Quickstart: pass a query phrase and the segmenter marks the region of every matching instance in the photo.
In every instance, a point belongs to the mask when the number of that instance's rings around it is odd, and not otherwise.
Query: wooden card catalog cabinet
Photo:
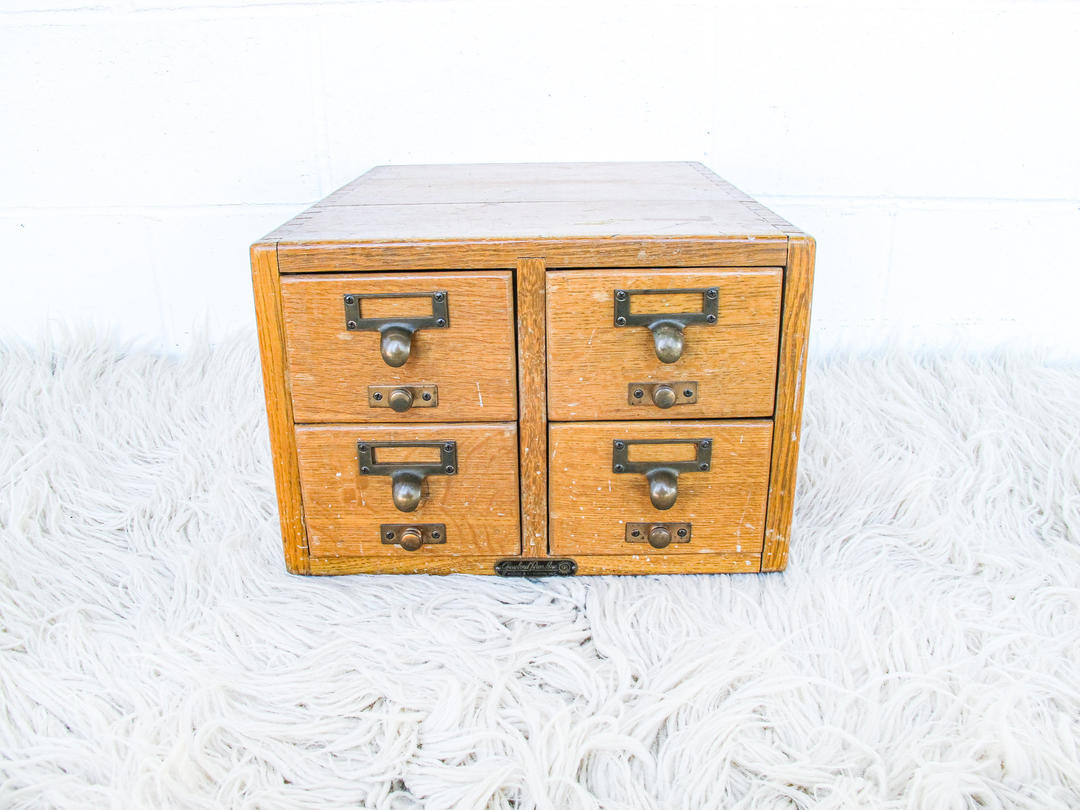
[[[254,290],[285,563],[294,574],[467,573],[512,576],[781,571],[787,562],[797,464],[815,241],[697,163],[378,166],[251,246]]]

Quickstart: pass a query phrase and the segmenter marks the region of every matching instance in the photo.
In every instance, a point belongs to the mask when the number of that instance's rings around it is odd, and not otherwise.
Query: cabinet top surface
[[[262,242],[298,243],[382,243],[428,241],[523,240],[637,237],[784,239],[799,231],[703,166],[693,162],[654,163],[582,163],[377,166],[267,235]]]

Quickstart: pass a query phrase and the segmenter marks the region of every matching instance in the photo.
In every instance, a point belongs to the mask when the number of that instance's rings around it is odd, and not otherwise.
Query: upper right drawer
[[[550,271],[547,278],[548,413],[552,421],[584,420],[765,417],[773,414],[783,272],[777,268],[690,268],[674,270],[580,270]]]

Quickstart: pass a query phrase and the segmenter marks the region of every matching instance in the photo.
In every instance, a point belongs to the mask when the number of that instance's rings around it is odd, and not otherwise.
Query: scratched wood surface
[[[397,167],[376,167],[272,232],[266,239],[283,242],[384,241],[427,239],[438,240],[567,237],[683,236],[733,235],[764,238],[784,238],[780,230],[747,205],[738,192],[698,163],[663,163],[495,164]]]
[[[718,269],[619,271],[561,271],[548,273],[547,321],[548,341],[548,410],[551,420],[726,418],[771,416],[773,409],[782,274],[778,268],[756,270]],[[715,287],[719,288],[717,324],[690,324],[685,330],[683,356],[668,365],[657,358],[651,331],[644,326],[616,326],[614,322],[614,290],[662,290]],[[631,405],[628,400],[628,384],[640,382],[692,383],[698,383],[697,402],[664,409],[651,405]],[[687,295],[632,295],[631,302],[652,312],[701,311],[702,301],[686,302]]]
[[[490,164],[447,166],[382,166],[372,170],[300,214],[265,238],[278,244],[281,272],[340,272],[458,267],[487,268],[512,266],[520,257],[543,256],[548,267],[720,264],[748,266],[777,266],[785,261],[787,236],[749,198],[697,162],[649,163]]]
[[[699,200],[746,201],[738,190],[722,182],[699,162],[657,162],[571,163],[438,164],[419,166],[376,166],[324,199],[319,206],[412,204],[499,203],[582,201],[602,202],[629,199],[645,201]]]
[[[377,556],[381,557],[480,554],[518,555],[520,549],[517,438],[515,423],[475,425],[456,424],[299,426],[295,433],[311,557]],[[392,504],[390,476],[359,474],[357,442],[456,441],[458,472],[453,475],[431,475],[424,479],[420,504],[413,512],[401,512]],[[381,542],[380,524],[446,523],[446,543],[426,545],[412,552]],[[400,450],[394,461],[424,461],[427,455],[421,450]],[[400,457],[415,452],[417,457]],[[376,462],[381,458],[376,448]]]
[[[485,272],[292,276],[282,279],[281,290],[294,412],[297,423],[336,422],[409,423],[445,421],[508,421],[516,419],[515,337],[511,272]],[[410,358],[398,369],[385,364],[380,353],[380,334],[376,331],[350,331],[345,324],[343,295],[438,291],[447,291],[449,328],[421,328],[414,333]],[[414,408],[402,413],[370,406],[367,394],[368,385],[396,385],[430,383],[438,385],[438,407]],[[374,317],[431,315],[431,301],[423,298],[391,298],[362,301],[363,315]]]
[[[768,420],[742,421],[712,421],[551,423],[549,430],[550,519],[549,536],[552,555],[647,553],[651,556],[683,556],[711,552],[761,554],[768,481],[772,425]],[[710,471],[680,473],[676,503],[668,510],[657,510],[651,503],[645,475],[612,472],[614,439],[708,439],[712,441],[712,463]],[[673,543],[660,551],[644,543],[626,543],[625,523],[641,521],[692,522],[692,540],[688,543]],[[671,453],[673,462],[686,445],[653,448],[660,454]]]

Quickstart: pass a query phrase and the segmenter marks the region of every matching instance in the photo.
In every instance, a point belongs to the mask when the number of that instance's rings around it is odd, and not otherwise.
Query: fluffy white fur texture
[[[815,364],[809,372],[796,532],[787,574],[515,581],[459,576],[299,578],[283,572],[256,351],[248,335],[171,359],[83,336],[1,352],[0,388],[0,806],[76,808],[607,808],[1080,808],[1080,371],[1024,354],[854,357]]]

